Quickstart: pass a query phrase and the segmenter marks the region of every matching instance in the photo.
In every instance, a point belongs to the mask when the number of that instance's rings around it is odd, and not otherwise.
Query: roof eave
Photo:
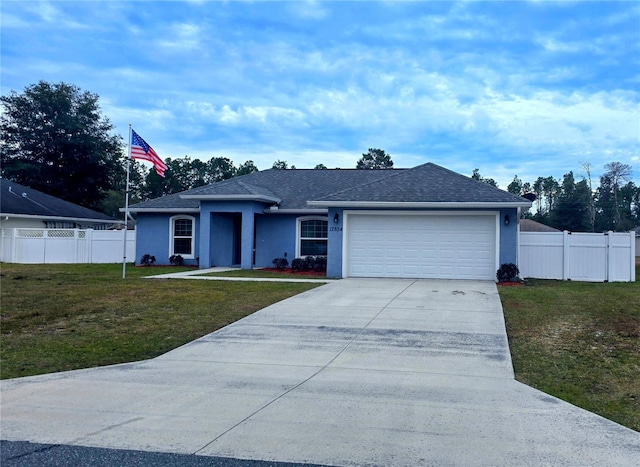
[[[311,208],[306,209],[302,208],[296,209],[291,208],[289,209],[274,209],[271,207],[264,209],[264,214],[327,214],[328,210],[327,208],[319,208],[315,209]]]
[[[279,203],[282,201],[280,198],[263,195],[249,194],[241,195],[237,194],[231,195],[201,195],[194,194],[190,195],[178,195],[183,199],[195,199],[203,201],[258,201],[272,203]]]
[[[348,208],[352,207],[357,208],[529,208],[533,204],[529,202],[391,202],[369,201],[319,201],[315,200],[306,202],[311,206],[319,206]]]
[[[160,208],[156,207],[144,208],[135,208],[129,207],[128,210],[131,213],[143,212],[153,213],[151,212],[168,213],[198,213],[200,212],[199,208]],[[126,208],[119,208],[119,211],[124,213]]]
[[[92,218],[72,217],[55,216],[39,215],[17,214],[11,213],[0,213],[0,217],[43,220],[65,221],[69,221],[87,223],[121,224],[124,222],[116,219],[96,219]]]

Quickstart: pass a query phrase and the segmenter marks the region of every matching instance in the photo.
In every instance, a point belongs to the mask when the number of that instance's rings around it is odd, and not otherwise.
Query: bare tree
[[[594,192],[592,183],[591,168],[591,163],[587,161],[582,161],[581,164],[582,170],[584,171],[586,182],[587,180],[590,195],[589,202],[589,219],[590,229],[593,233],[595,230],[595,222],[596,212],[595,207]]]
[[[631,179],[632,169],[630,165],[617,162],[606,163],[604,167],[607,171],[603,176],[610,179],[614,197],[614,222],[617,227],[621,220],[618,198],[618,193],[621,183],[629,181]]]

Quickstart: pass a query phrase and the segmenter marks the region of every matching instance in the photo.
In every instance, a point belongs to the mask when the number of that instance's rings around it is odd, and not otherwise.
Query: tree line
[[[113,135],[114,125],[101,114],[98,95],[63,82],[54,84],[41,81],[20,93],[13,91],[0,98],[3,111],[0,115],[0,160],[2,177],[65,200],[118,217],[123,206],[127,181],[126,166],[126,146],[121,135]],[[557,228],[579,231],[628,230],[640,223],[640,189],[631,180],[631,166],[612,161],[605,166],[606,171],[600,179],[597,187],[593,186],[590,163],[583,163],[584,176],[577,182],[572,171],[558,181],[552,177],[540,177],[532,182],[523,182],[516,175],[507,188],[510,193],[535,198],[534,207],[523,215]],[[130,201],[134,203],[194,188],[260,170],[251,159],[237,165],[227,157],[214,157],[205,161],[184,156],[164,159],[168,169],[163,178],[137,161],[130,161]],[[381,149],[371,148],[356,162],[356,169],[391,169],[395,166],[390,155]],[[497,187],[495,180],[483,177],[476,168],[470,177]],[[286,161],[276,160],[271,168],[281,170],[296,169]],[[328,169],[324,164],[317,164],[314,169]]]
[[[582,174],[578,181],[571,170],[560,179],[556,179],[552,176],[538,178],[531,182],[524,182],[516,175],[513,180],[507,187],[507,192],[526,197],[534,202],[531,209],[523,213],[523,217],[531,219],[561,230],[594,232],[613,231],[628,231],[640,224],[640,187],[631,182],[632,170],[630,165],[617,162],[611,162],[604,165],[605,170],[595,187],[592,175],[593,168],[589,162],[583,162],[581,166]],[[482,177],[477,168],[473,173],[472,178],[497,187],[495,180]]]

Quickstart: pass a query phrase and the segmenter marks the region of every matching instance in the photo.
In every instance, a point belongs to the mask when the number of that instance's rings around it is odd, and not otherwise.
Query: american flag
[[[146,160],[153,163],[156,171],[159,176],[164,177],[167,166],[157,154],[152,147],[147,144],[134,130],[132,130],[131,151],[131,157],[134,159]]]

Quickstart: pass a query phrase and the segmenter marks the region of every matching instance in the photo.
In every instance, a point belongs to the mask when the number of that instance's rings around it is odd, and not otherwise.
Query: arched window
[[[303,217],[298,219],[297,227],[297,234],[296,257],[306,256],[310,255],[317,256],[327,256],[327,250],[328,224],[327,217]]]
[[[170,225],[171,225],[170,238],[170,256],[175,255],[179,255],[186,259],[190,259],[194,258],[194,228],[195,224],[194,217],[190,216],[175,216],[171,218]]]

